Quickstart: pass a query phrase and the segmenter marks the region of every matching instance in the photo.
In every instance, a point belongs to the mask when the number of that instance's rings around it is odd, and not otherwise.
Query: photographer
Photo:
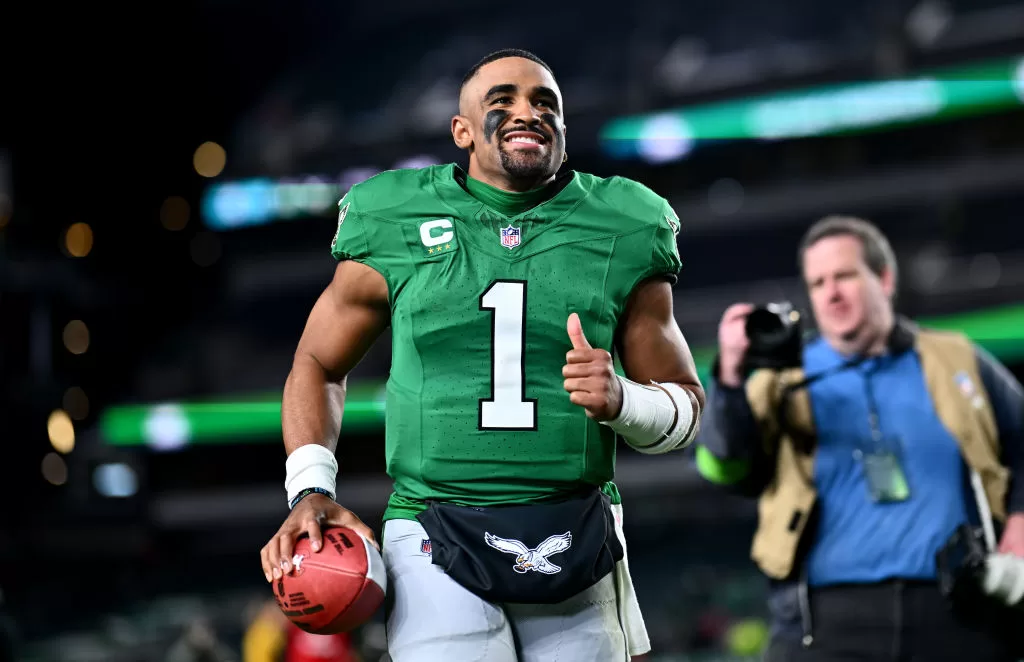
[[[759,520],[750,555],[771,582],[772,639],[766,657],[769,662],[856,660],[975,661],[1015,660],[1007,649],[1024,625],[1024,604],[1016,603],[1024,572],[1024,532],[1024,393],[1006,369],[960,334],[919,329],[893,312],[898,267],[887,240],[874,225],[856,218],[827,217],[810,228],[800,246],[799,259],[820,337],[803,345],[795,314],[783,308],[770,311],[741,303],[728,308],[719,327],[719,354],[696,452],[698,470],[707,480],[759,498]],[[1000,561],[1011,564],[973,582],[993,610],[986,620],[966,616],[990,613],[947,598],[940,587],[939,551],[963,543],[961,532],[994,521]],[[775,328],[759,327],[765,319],[775,319]],[[962,569],[942,568],[947,575]]]

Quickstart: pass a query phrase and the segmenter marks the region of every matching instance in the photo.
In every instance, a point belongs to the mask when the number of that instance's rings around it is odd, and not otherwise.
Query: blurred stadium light
[[[993,112],[1024,104],[1024,57],[1019,56],[976,64],[951,67],[908,78],[853,84],[834,85],[695,106],[653,114],[612,119],[602,130],[600,138],[604,152],[614,158],[641,158],[653,163],[683,158],[703,141],[742,140],[770,140],[829,135],[886,128],[906,123],[922,123]]]
[[[178,450],[193,444],[258,442],[267,437],[279,439],[281,427],[281,401],[279,395],[254,397],[244,394],[236,401],[160,403],[151,405],[125,405],[113,407],[101,414],[99,425],[104,442],[117,446],[144,445],[157,452]],[[345,430],[353,432],[381,430],[384,419],[383,383],[350,384],[344,411]]]
[[[138,477],[134,469],[128,464],[121,462],[102,464],[93,469],[93,485],[97,492],[103,496],[113,498],[127,498],[135,495],[138,490]]]
[[[209,187],[203,196],[202,209],[205,225],[214,230],[229,230],[271,222],[324,214],[327,210],[331,209],[351,186],[379,173],[382,169],[368,168],[348,168],[336,179],[317,176],[276,180],[260,178],[219,183]],[[441,162],[434,157],[422,155],[399,160],[391,169],[423,167]]]

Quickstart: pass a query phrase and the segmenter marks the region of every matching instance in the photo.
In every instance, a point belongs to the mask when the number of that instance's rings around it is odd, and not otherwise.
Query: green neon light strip
[[[154,405],[129,405],[110,408],[101,415],[99,425],[103,442],[116,446],[150,445],[155,447],[174,448],[187,444],[244,443],[279,443],[281,432],[281,394],[275,393],[240,401],[166,403]],[[1024,360],[1024,303],[994,309],[921,320],[921,326],[964,332],[980,345],[1004,362]],[[380,432],[384,424],[384,382],[370,381],[349,386],[343,421],[344,430],[354,432]],[[715,354],[715,347],[693,349],[702,382],[708,383],[708,371]]]
[[[155,447],[174,448],[184,444],[209,443],[232,443],[239,440],[264,441],[268,439],[281,439],[281,401],[279,392],[241,401],[178,402],[140,405],[129,405],[113,407],[103,412],[98,423],[104,443],[117,446],[151,445]],[[383,382],[366,382],[359,384],[349,384],[345,406],[343,421],[346,431],[373,431],[381,429],[384,419]]]
[[[896,125],[937,121],[959,116],[982,114],[1022,105],[1024,101],[1024,55],[1011,58],[939,70],[911,78],[837,85],[674,109],[664,112],[619,118],[606,124],[599,133],[602,147],[609,155],[624,158],[647,156],[671,160],[684,157],[695,140],[776,139],[831,135],[885,128]]]

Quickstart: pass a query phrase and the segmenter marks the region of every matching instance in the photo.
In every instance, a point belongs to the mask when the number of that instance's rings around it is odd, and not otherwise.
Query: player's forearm
[[[694,383],[677,380],[659,382],[652,379],[643,384],[615,374],[621,399],[616,417],[601,422],[617,432],[632,447],[644,454],[661,454],[684,448],[692,442],[699,427],[703,393],[698,384],[694,392]]]
[[[286,451],[289,455],[297,448],[308,443],[316,443],[326,447],[333,453],[336,448],[341,426],[345,395],[345,380],[333,381],[321,365],[313,357],[301,354],[296,356],[285,384],[282,405],[282,429]]]

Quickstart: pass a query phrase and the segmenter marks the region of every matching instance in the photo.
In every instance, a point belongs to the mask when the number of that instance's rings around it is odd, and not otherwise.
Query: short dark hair
[[[470,68],[464,76],[460,85],[460,93],[465,86],[476,74],[485,65],[498,60],[507,58],[516,57],[527,59],[539,64],[553,76],[555,75],[549,65],[536,55],[531,52],[522,49],[506,48],[491,53],[485,56]]]
[[[859,240],[861,244],[865,263],[873,273],[880,277],[887,270],[891,271],[895,283],[897,272],[896,258],[888,240],[878,227],[866,220],[854,216],[831,215],[821,219],[812,225],[805,234],[800,244],[798,255],[798,260],[802,270],[805,252],[820,240],[836,236],[851,236]]]

